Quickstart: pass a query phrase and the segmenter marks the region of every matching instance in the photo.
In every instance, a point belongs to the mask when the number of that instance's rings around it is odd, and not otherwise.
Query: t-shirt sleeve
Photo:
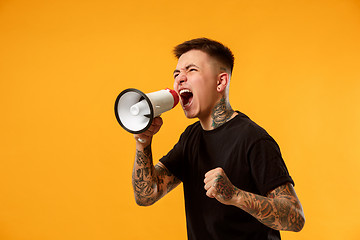
[[[270,191],[280,186],[289,182],[295,185],[289,173],[281,154],[280,149],[276,142],[270,137],[268,138],[262,139],[255,142],[250,150],[249,155],[249,160],[251,168],[251,173],[254,180],[262,196]]]
[[[159,160],[170,172],[180,180],[183,181],[184,167],[184,132],[180,137],[179,141],[178,141],[172,149],[164,156]]]

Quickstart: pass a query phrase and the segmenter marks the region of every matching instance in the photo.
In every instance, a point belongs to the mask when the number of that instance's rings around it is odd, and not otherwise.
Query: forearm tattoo
[[[230,119],[234,112],[228,102],[226,102],[225,98],[222,98],[215,106],[212,112],[211,116],[213,121],[212,123],[212,127],[215,128],[219,127]]]
[[[159,165],[154,166],[152,158],[151,146],[150,145],[142,151],[137,150],[136,155],[132,178],[134,192],[136,201],[138,205],[147,206],[153,204],[168,192],[170,191],[181,182],[174,176],[165,168]]]
[[[292,187],[290,184],[286,184],[277,188],[271,192],[265,197],[247,192],[243,191],[239,191],[238,194],[242,199],[242,204],[241,208],[256,218],[261,222],[269,227],[277,230],[300,231],[304,224],[304,218],[300,204]]]
[[[153,168],[151,148],[150,145],[142,151],[136,150],[135,166],[134,166],[132,178],[133,186],[136,202],[140,205],[146,205],[151,204],[154,200],[152,196],[154,192],[155,185],[152,180],[153,180]]]

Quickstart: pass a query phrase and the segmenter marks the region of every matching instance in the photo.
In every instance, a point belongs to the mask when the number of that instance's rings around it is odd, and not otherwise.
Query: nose
[[[185,73],[180,73],[179,77],[178,75],[178,80],[179,84],[182,84],[187,81],[187,77]]]

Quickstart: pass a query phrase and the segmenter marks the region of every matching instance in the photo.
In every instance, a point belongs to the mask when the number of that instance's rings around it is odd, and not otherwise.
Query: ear
[[[225,91],[226,88],[229,82],[229,74],[225,72],[223,72],[218,75],[217,86],[217,90],[219,93]]]

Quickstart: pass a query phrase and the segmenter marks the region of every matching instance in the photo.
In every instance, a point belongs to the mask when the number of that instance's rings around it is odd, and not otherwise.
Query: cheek
[[[211,83],[207,84],[203,84],[197,89],[200,89],[198,96],[200,101],[204,104],[207,105],[212,105],[212,103],[214,100],[216,96],[216,88],[217,88],[215,84],[210,84]]]
[[[199,89],[200,89],[202,93],[203,91],[203,95],[212,95],[213,92],[216,91],[217,87],[216,84],[215,84],[211,82],[202,82],[200,86],[199,84]]]

